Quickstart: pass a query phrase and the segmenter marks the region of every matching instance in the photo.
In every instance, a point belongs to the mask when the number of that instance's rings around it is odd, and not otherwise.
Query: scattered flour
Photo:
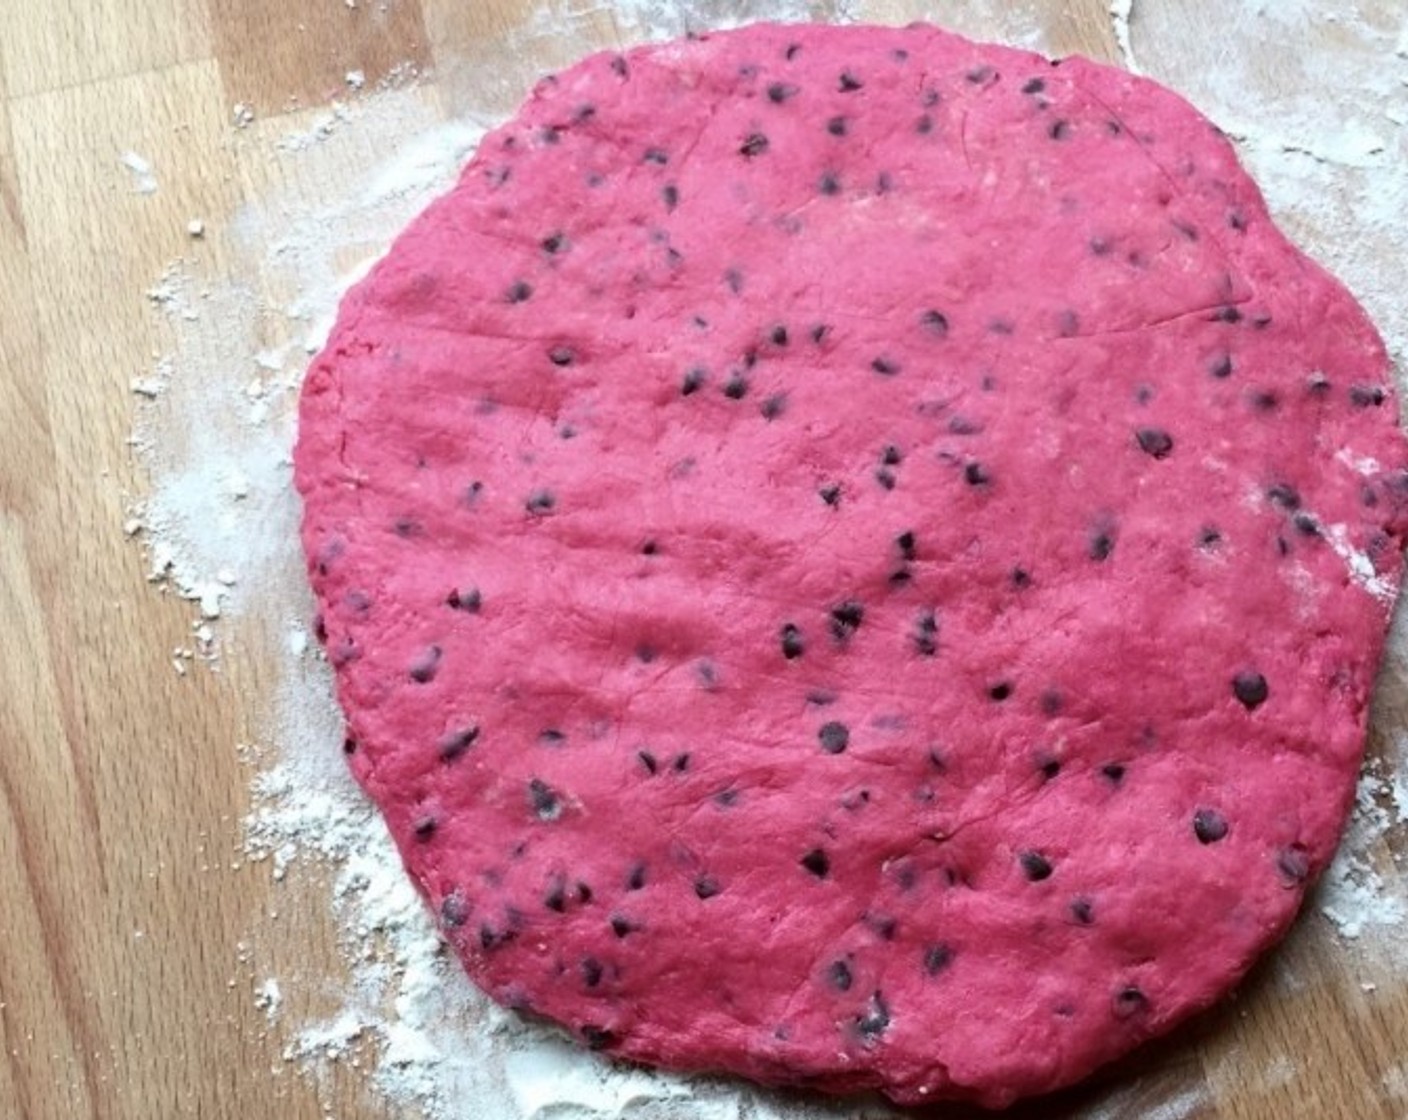
[[[120,163],[131,174],[133,192],[141,194],[154,194],[158,189],[158,184],[151,161],[132,151],[126,151],[120,155]]]
[[[222,642],[265,643],[278,679],[263,721],[245,849],[277,880],[314,869],[326,877],[348,973],[338,980],[339,1009],[323,1022],[294,1022],[284,1003],[284,986],[309,978],[269,976],[255,986],[254,1001],[284,1030],[286,1060],[314,1071],[333,1061],[358,1064],[389,1099],[439,1120],[550,1120],[682,1116],[700,1120],[874,1120],[895,1114],[875,1103],[801,1100],[729,1081],[678,1077],[611,1065],[565,1042],[556,1031],[506,1015],[476,991],[439,940],[379,818],[345,768],[330,673],[305,629],[313,608],[303,580],[290,461],[297,390],[308,358],[326,336],[342,292],[373,263],[408,220],[448,186],[492,120],[467,114],[447,125],[435,101],[401,77],[321,114],[302,130],[262,142],[250,108],[235,106],[233,123],[278,166],[280,187],[227,222],[236,263],[216,277],[202,256],[205,238],[192,229],[187,254],[147,294],[172,339],[170,352],[133,377],[134,448],[149,473],[149,492],[128,511],[123,530],[145,547],[154,584],[191,602],[192,643],[172,651],[177,673],[200,661],[218,669]],[[1408,311],[1387,261],[1408,258],[1408,34],[1345,14],[1338,31],[1365,65],[1346,70],[1329,59],[1303,62],[1312,71],[1298,97],[1268,100],[1258,88],[1261,42],[1272,30],[1309,32],[1317,6],[1267,2],[1229,15],[1218,66],[1163,73],[1155,51],[1140,47],[1140,64],[1183,90],[1234,134],[1279,217],[1301,243],[1340,274],[1375,315],[1400,363],[1408,352]],[[1386,883],[1388,840],[1400,836],[1408,804],[1408,736],[1400,736],[1365,771],[1347,839],[1314,902],[1354,952],[1401,967],[1408,964],[1405,903]],[[762,18],[804,18],[817,7],[802,0],[619,0],[606,11],[623,39],[659,38]],[[1126,64],[1134,68],[1134,30],[1155,43],[1161,6],[1144,7],[1132,29],[1133,0],[1111,0],[1111,29]],[[1025,6],[983,3],[970,8],[1022,46],[1042,48],[1041,30]],[[566,15],[556,5],[528,18],[514,34],[520,43],[551,37],[570,52]],[[1144,1111],[1145,1120],[1187,1120],[1207,1107],[1204,1091],[1193,1087]],[[1118,1085],[1086,1113],[1085,1120],[1114,1120],[1134,1099]],[[148,162],[129,152],[121,157],[139,191],[156,182]],[[880,10],[858,0],[831,5],[832,15],[861,17]],[[1383,1079],[1389,1095],[1408,1099],[1408,1076],[1399,1068]],[[1287,1062],[1267,1069],[1268,1084],[1294,1075]],[[1398,627],[1393,648],[1408,652],[1408,633]],[[361,91],[365,79],[353,71],[347,87]]]

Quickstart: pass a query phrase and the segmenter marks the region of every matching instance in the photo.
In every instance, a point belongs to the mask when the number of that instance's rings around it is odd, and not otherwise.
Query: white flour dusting
[[[149,160],[133,151],[126,151],[119,156],[120,164],[131,174],[132,188],[135,193],[152,194],[158,190],[158,184],[153,167]]]
[[[359,1063],[391,1102],[440,1120],[595,1120],[602,1117],[710,1120],[832,1120],[893,1115],[880,1105],[803,1100],[724,1080],[674,1077],[611,1065],[495,1007],[469,984],[455,958],[446,953],[376,814],[343,764],[341,719],[332,698],[330,673],[306,629],[313,607],[304,584],[289,460],[297,390],[308,359],[327,335],[340,296],[416,212],[448,186],[491,120],[466,116],[446,125],[430,92],[407,86],[371,92],[306,118],[295,131],[236,107],[239,140],[273,164],[277,187],[224,222],[208,214],[179,262],[147,293],[172,341],[169,353],[134,376],[135,447],[151,478],[147,495],[130,510],[123,530],[145,543],[153,583],[191,602],[191,641],[171,653],[175,672],[205,661],[217,669],[222,644],[237,643],[275,665],[277,682],[265,711],[246,849],[279,880],[315,869],[326,877],[348,973],[337,981],[340,1007],[325,1020],[299,1022],[291,1015],[283,991],[328,977],[263,976],[253,996],[281,1032],[287,1061],[315,1071],[330,1062]],[[1150,6],[1131,27],[1132,0],[1112,0],[1110,29],[1128,66],[1137,55],[1148,72],[1177,86],[1236,136],[1279,217],[1295,238],[1344,278],[1375,315],[1399,363],[1408,353],[1408,310],[1384,261],[1408,259],[1408,74],[1408,29],[1346,15],[1339,20],[1342,45],[1362,66],[1306,58],[1302,93],[1290,99],[1261,88],[1265,36],[1310,27],[1316,6],[1267,4],[1227,17],[1217,66],[1163,73],[1156,49],[1161,6]],[[1355,954],[1376,962],[1408,967],[1408,914],[1386,878],[1408,807],[1408,736],[1400,736],[1365,770],[1347,840],[1313,902]],[[818,7],[801,1],[624,0],[609,9],[616,31],[629,41],[769,18],[803,18]],[[1017,45],[1042,48],[1038,25],[1020,5],[970,5],[968,18],[1002,27]],[[525,21],[515,40],[564,39],[569,20],[555,7]],[[1208,1102],[1191,1089],[1155,1105],[1158,1120],[1196,1116]],[[1119,1116],[1129,1093],[1116,1087],[1086,1113],[1087,1120]],[[217,237],[232,247],[234,267],[215,276],[203,254]],[[122,157],[139,190],[152,170]],[[830,5],[832,14],[864,16],[866,3]],[[1408,651],[1402,626],[1394,648]]]

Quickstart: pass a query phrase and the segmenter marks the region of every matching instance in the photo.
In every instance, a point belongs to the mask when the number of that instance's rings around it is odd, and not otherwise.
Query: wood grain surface
[[[610,5],[575,5],[582,43],[509,50],[507,37],[539,8],[528,0],[0,0],[0,834],[0,1118],[368,1118],[398,1115],[349,1064],[312,1080],[281,1059],[286,1039],[255,1005],[248,937],[297,963],[311,990],[287,994],[294,1009],[328,1008],[342,970],[322,883],[273,883],[268,866],[241,860],[241,818],[248,807],[250,772],[234,748],[249,732],[253,698],[272,682],[254,647],[229,654],[222,674],[171,672],[169,650],[189,642],[190,610],[147,585],[141,553],[123,533],[124,502],[143,486],[126,441],[132,426],[131,378],[144,374],[164,342],[142,294],[187,244],[186,221],[199,214],[214,227],[267,187],[276,170],[235,136],[234,105],[291,128],[345,89],[346,72],[363,70],[369,85],[406,63],[445,115],[490,94],[507,111],[541,71],[616,36]],[[1408,1100],[1384,1089],[1408,1054],[1408,984],[1402,976],[1369,974],[1313,913],[1230,1002],[1104,1075],[1136,1086],[1103,1120],[1155,1116],[1182,1099],[1177,1118],[1405,1120]],[[1003,7],[1040,29],[1054,52],[1117,58],[1106,0],[1036,0],[1008,5],[949,2],[859,4],[866,16],[892,23],[920,16],[977,33],[1010,34]],[[1380,692],[1376,737],[1408,722],[1406,667],[1392,662]],[[1149,35],[1140,53],[1188,68],[1205,56],[1203,35]],[[1092,1116],[1100,1084],[1019,1110],[1027,1118]],[[156,194],[134,193],[119,153],[138,150],[161,171]],[[1180,0],[1162,0],[1160,26],[1179,27]],[[1294,1077],[1267,1077],[1279,1054],[1294,1057]],[[205,255],[218,269],[228,250],[212,235]]]

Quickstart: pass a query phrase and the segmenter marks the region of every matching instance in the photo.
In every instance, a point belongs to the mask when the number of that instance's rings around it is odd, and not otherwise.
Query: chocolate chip
[[[530,514],[542,515],[552,511],[556,504],[555,496],[549,491],[544,489],[540,489],[532,492],[525,503],[525,508]]]
[[[549,785],[540,779],[532,778],[528,785],[528,795],[531,806],[538,819],[544,821],[555,821],[561,816],[562,807],[557,794]]]
[[[1112,527],[1108,525],[1100,525],[1093,530],[1090,536],[1088,544],[1088,554],[1093,561],[1105,561],[1112,553],[1115,546],[1115,535]]]
[[[527,301],[533,295],[533,288],[529,283],[523,280],[517,280],[505,291],[505,298],[507,302],[515,304]]]
[[[1160,460],[1167,458],[1173,448],[1173,440],[1166,430],[1155,428],[1141,428],[1136,431],[1136,439],[1141,450],[1155,459]]]
[[[438,672],[442,654],[441,646],[436,645],[428,646],[412,665],[407,673],[415,683],[428,683],[434,679]]]
[[[1037,94],[1043,92],[1046,86],[1044,80],[1038,77],[1034,77],[1026,82],[1021,88],[1021,92],[1025,94]]]
[[[826,127],[829,134],[836,137],[842,137],[846,135],[848,130],[848,121],[846,117],[842,116],[836,116],[829,119]]]
[[[801,656],[804,652],[805,648],[801,630],[794,623],[785,623],[780,631],[780,640],[783,654],[786,659],[793,660]]]
[[[1378,386],[1353,385],[1349,391],[1349,397],[1352,405],[1358,408],[1376,407],[1382,405],[1386,399],[1386,394],[1383,388]]]
[[[863,1041],[868,1045],[885,1032],[891,1021],[890,1012],[880,992],[876,991],[872,995],[867,1010],[856,1018],[856,1028]]]
[[[1232,689],[1235,696],[1248,710],[1254,710],[1267,700],[1269,693],[1267,681],[1262,674],[1251,670],[1237,673],[1232,682]]]
[[[1007,700],[1012,695],[1013,687],[1011,683],[1006,681],[1001,681],[989,687],[988,694],[993,701],[1000,702]]]
[[[1116,1018],[1125,1019],[1146,1012],[1149,1008],[1149,1000],[1137,986],[1130,985],[1118,990],[1113,999],[1113,1008]]]
[[[565,250],[567,246],[567,240],[565,234],[559,231],[544,238],[540,244],[542,249],[549,255],[555,255]]]
[[[763,400],[759,407],[760,414],[768,421],[778,419],[786,410],[788,396],[784,393],[778,393],[769,396]]]
[[[471,910],[470,904],[461,892],[457,889],[443,897],[440,906],[440,913],[443,924],[450,928],[456,928],[464,925],[468,918]]]
[[[740,400],[745,396],[748,390],[748,383],[742,372],[738,370],[734,370],[725,384],[722,393],[731,400]]]
[[[948,318],[941,311],[930,309],[923,312],[920,317],[920,325],[929,332],[939,337],[943,337],[947,335],[950,326]]]
[[[674,184],[666,184],[661,189],[661,198],[664,205],[668,211],[673,211],[679,203],[679,192],[678,187]]]
[[[1278,853],[1277,868],[1284,879],[1291,885],[1297,885],[1306,881],[1310,872],[1309,856],[1304,847],[1298,844],[1294,844]]]
[[[1030,586],[1032,582],[1032,577],[1024,568],[1019,567],[1012,569],[1010,575],[1010,581],[1015,588],[1019,589],[1024,589]]]
[[[766,152],[770,146],[768,138],[762,133],[754,132],[747,137],[739,149],[740,154],[748,158],[753,158]]]
[[[864,607],[856,600],[845,600],[830,611],[830,631],[837,640],[847,640],[858,630],[864,620]]]
[[[827,978],[830,984],[839,991],[848,991],[853,983],[853,975],[849,964],[843,960],[838,960],[831,963],[827,970]]]
[[[694,880],[694,892],[700,900],[707,900],[718,895],[722,889],[717,880],[707,875],[701,875]]]
[[[926,947],[923,956],[923,966],[926,973],[931,976],[936,975],[950,966],[955,955],[954,949],[948,944],[940,943]]]
[[[617,939],[623,939],[633,932],[638,932],[642,927],[622,915],[616,914],[610,917],[609,922],[611,928]]]
[[[603,978],[604,970],[602,965],[595,958],[587,957],[582,960],[581,969],[584,985],[589,988],[594,988],[598,986]]]
[[[1072,901],[1070,905],[1070,913],[1078,924],[1086,926],[1093,924],[1094,919],[1093,904],[1089,899],[1081,897]]]
[[[1101,771],[1103,776],[1114,785],[1119,785],[1124,779],[1126,772],[1126,767],[1118,762],[1104,765]]]
[[[965,480],[969,486],[978,487],[991,483],[991,477],[987,471],[980,463],[970,462],[965,465],[964,472]]]
[[[1036,882],[1042,881],[1050,877],[1053,871],[1052,866],[1048,859],[1039,852],[1028,850],[1019,854],[1019,862],[1024,875],[1029,881]]]
[[[838,754],[844,752],[849,744],[849,730],[846,724],[838,721],[831,721],[822,725],[818,733],[818,739],[823,751],[829,754]]]
[[[627,891],[637,891],[644,888],[647,880],[647,866],[643,863],[636,863],[630,871],[627,880]]]
[[[427,842],[434,834],[438,826],[436,818],[430,815],[426,815],[417,819],[412,826],[412,833],[417,841]]]
[[[920,612],[916,620],[914,632],[912,637],[916,650],[922,656],[931,657],[937,653],[937,640],[938,624],[935,612],[931,610],[925,610]]]
[[[898,931],[898,920],[888,915],[867,912],[864,916],[863,920],[866,926],[880,939],[884,941],[890,941],[894,940]]]
[[[1069,136],[1072,128],[1067,120],[1059,119],[1051,123],[1047,130],[1047,134],[1052,140],[1059,141],[1066,140]]]
[[[824,879],[828,877],[830,868],[830,859],[825,851],[818,848],[810,851],[801,858],[800,865],[817,878]]]
[[[607,1029],[592,1025],[584,1025],[581,1029],[581,1034],[589,1049],[599,1051],[612,1046],[616,1041],[615,1033]]]
[[[784,83],[771,83],[767,89],[767,95],[770,101],[776,104],[782,104],[797,94],[799,91],[797,86]]]
[[[437,750],[442,762],[450,762],[460,757],[470,748],[480,735],[480,728],[474,723],[447,733],[438,741]]]
[[[834,484],[829,484],[823,487],[817,492],[827,506],[835,507],[839,505],[841,494],[841,486]]]
[[[841,188],[839,179],[836,173],[828,171],[823,173],[818,182],[818,189],[823,195],[832,196],[839,194]]]
[[[450,608],[472,614],[478,614],[482,606],[482,594],[477,588],[469,588],[464,590],[452,590],[447,597],[446,603]]]
[[[1198,809],[1194,814],[1192,824],[1195,835],[1199,842],[1205,845],[1220,841],[1227,835],[1229,826],[1225,818],[1215,810],[1209,809]]]
[[[681,396],[688,396],[698,391],[703,385],[707,375],[705,370],[700,367],[693,367],[686,372],[681,384]]]
[[[838,83],[838,92],[846,93],[858,91],[863,88],[863,82],[858,79],[848,71],[844,71],[840,76]]]

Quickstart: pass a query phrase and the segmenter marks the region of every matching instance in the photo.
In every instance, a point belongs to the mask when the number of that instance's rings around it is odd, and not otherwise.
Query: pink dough
[[[382,809],[410,872],[475,982],[501,1003],[557,1020],[590,1046],[641,1062],[842,1091],[876,1088],[901,1103],[960,1096],[995,1105],[1067,1084],[1216,1000],[1285,929],[1334,847],[1350,802],[1408,521],[1408,456],[1382,342],[1351,296],[1280,234],[1221,133],[1171,92],[1112,68],[969,42],[931,28],[758,26],[590,59],[541,83],[516,118],[486,138],[455,189],[420,216],[354,292],[304,386],[295,478],[306,503],[303,536],[358,779]]]

